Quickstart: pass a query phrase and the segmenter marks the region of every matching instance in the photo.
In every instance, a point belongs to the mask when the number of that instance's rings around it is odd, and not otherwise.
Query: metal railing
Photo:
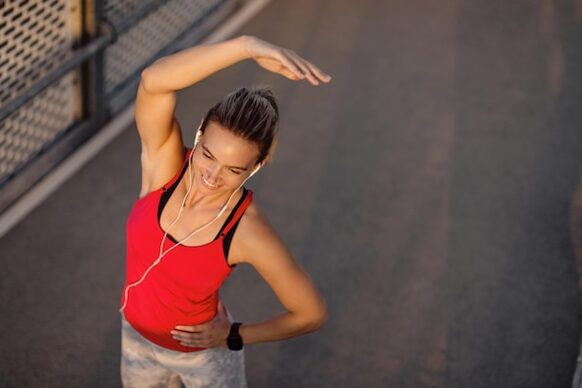
[[[134,99],[141,71],[155,60],[176,50],[182,45],[196,43],[240,4],[238,0],[110,0],[106,1],[84,0],[27,0],[16,2],[0,2],[0,214],[25,192],[100,128],[106,122]]]

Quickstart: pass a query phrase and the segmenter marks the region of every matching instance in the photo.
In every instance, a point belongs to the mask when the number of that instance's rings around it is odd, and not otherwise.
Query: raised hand
[[[320,82],[329,83],[332,77],[325,73],[312,63],[306,60],[290,49],[283,48],[269,43],[253,36],[245,36],[245,49],[249,57],[256,61],[258,65],[272,72],[280,74],[292,80],[299,80],[306,79],[313,85],[318,85]]]

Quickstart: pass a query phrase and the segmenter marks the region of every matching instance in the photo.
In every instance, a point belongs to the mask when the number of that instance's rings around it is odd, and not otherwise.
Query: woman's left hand
[[[242,40],[246,51],[249,57],[256,61],[258,65],[269,71],[280,74],[292,80],[298,80],[307,79],[313,86],[318,85],[322,82],[327,83],[331,81],[331,76],[325,73],[313,64],[300,56],[292,50],[277,46],[253,36],[244,36]]]
[[[201,347],[205,348],[222,347],[226,347],[226,340],[230,330],[231,323],[221,302],[219,299],[217,315],[210,321],[202,324],[191,326],[184,326],[178,325],[171,333],[174,339],[178,341],[181,345],[189,347]]]

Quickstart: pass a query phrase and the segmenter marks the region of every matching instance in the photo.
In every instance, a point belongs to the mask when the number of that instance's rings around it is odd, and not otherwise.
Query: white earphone
[[[124,291],[124,302],[119,311],[122,312],[127,305],[128,295],[129,289],[138,285],[143,282],[150,271],[161,262],[162,258],[169,252],[195,234],[205,229],[217,220],[226,210],[235,193],[239,191],[246,182],[249,179],[260,170],[264,163],[258,163],[251,173],[231,194],[225,203],[214,218],[205,224],[192,231],[191,233],[181,240],[176,243],[165,251],[163,251],[163,245],[168,234],[172,226],[177,222],[181,215],[184,208],[185,202],[192,188],[193,180],[191,166],[191,162],[194,152],[202,134],[200,130],[203,123],[202,121],[196,132],[193,148],[188,159],[189,184],[189,188],[181,204],[180,209],[176,218],[170,225],[165,232],[160,244],[159,256],[147,269],[139,280],[128,285],[126,287]]]

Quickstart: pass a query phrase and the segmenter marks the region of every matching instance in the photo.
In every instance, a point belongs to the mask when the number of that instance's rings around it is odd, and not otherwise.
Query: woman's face
[[[206,194],[218,194],[222,192],[230,192],[238,187],[252,172],[256,166],[256,162],[259,155],[259,146],[255,143],[249,141],[237,136],[217,123],[210,121],[207,125],[204,133],[200,138],[193,155],[192,162],[194,168],[195,182],[197,189]]]

